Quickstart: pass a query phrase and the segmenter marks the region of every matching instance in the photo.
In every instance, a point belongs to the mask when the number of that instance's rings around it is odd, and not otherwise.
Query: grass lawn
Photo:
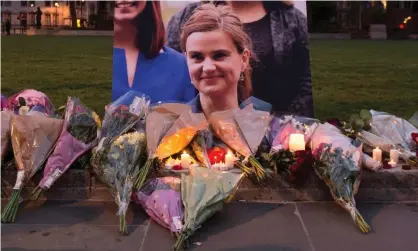
[[[316,116],[322,119],[329,117],[339,117],[345,119],[353,112],[363,108],[386,111],[408,119],[418,108],[418,60],[415,54],[417,43],[413,41],[311,41],[311,66],[312,70]],[[24,88],[34,88],[44,92],[49,96],[57,107],[65,104],[67,95],[76,96],[100,114],[103,114],[104,105],[110,101],[111,94],[112,60],[112,37],[48,37],[2,36],[1,92],[8,96]]]

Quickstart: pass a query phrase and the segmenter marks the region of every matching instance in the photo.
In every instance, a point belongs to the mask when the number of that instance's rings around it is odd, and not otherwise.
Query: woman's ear
[[[244,49],[243,53],[242,54],[242,58],[243,62],[241,71],[243,71],[248,67],[250,59],[250,51],[248,49]]]

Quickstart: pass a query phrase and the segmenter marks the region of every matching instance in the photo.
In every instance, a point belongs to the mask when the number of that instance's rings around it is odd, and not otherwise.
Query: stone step
[[[254,184],[250,179],[246,179],[241,183],[234,200],[257,201],[284,202],[305,201],[332,201],[328,187],[313,172],[309,180],[302,186],[297,186],[278,179],[266,181],[262,184]],[[356,199],[358,201],[376,201],[389,202],[412,201],[418,201],[418,170],[391,172],[386,171],[378,172],[372,172],[365,170],[362,175],[362,181]],[[107,187],[102,184],[89,170],[83,170],[69,169],[42,197],[51,200],[80,200],[109,201],[113,200]],[[7,199],[11,192],[15,182],[17,174],[15,170],[2,170],[2,200]],[[42,177],[42,172],[38,172],[26,186],[23,197],[26,197],[30,192],[39,182]]]

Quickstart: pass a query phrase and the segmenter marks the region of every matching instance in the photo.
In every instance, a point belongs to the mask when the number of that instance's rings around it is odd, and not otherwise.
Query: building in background
[[[307,1],[309,31],[317,33],[363,33],[367,34],[371,25],[385,25],[388,35],[399,33],[418,33],[418,1]]]
[[[2,23],[6,20],[10,20],[12,27],[21,26],[32,27],[36,27],[36,11],[39,6],[42,12],[41,22],[44,29],[71,28],[113,29],[113,1],[83,1],[1,1],[1,17]],[[76,25],[73,27],[73,19]]]

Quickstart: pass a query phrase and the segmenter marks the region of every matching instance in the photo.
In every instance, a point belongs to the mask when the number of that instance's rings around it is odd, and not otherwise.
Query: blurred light
[[[407,17],[408,21],[409,20],[413,18],[410,16]]]
[[[29,5],[32,7],[34,7],[34,4]]]
[[[57,2],[55,2],[55,6],[58,7],[59,7],[59,3]]]
[[[400,24],[399,27],[400,29],[404,29],[404,24]]]
[[[406,20],[404,20],[403,23],[405,24],[409,21]]]

